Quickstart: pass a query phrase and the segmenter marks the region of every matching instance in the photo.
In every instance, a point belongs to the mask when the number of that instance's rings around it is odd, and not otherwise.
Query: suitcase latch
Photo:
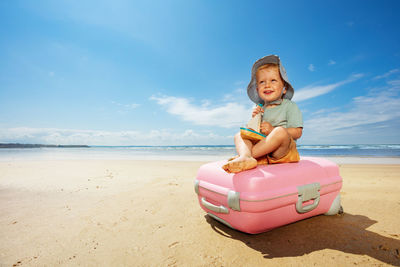
[[[227,199],[228,201],[228,206],[233,210],[240,211],[240,193],[232,190],[231,189],[228,193]]]
[[[194,183],[194,189],[196,194],[199,194],[199,180],[196,179]]]
[[[314,183],[305,185],[301,186],[298,186],[298,200],[296,204],[296,209],[298,213],[305,213],[310,211],[314,209],[318,206],[320,199],[320,194],[319,192],[320,188],[320,184],[318,183]],[[303,205],[304,201],[305,202],[311,200],[315,200],[311,204],[304,206]]]

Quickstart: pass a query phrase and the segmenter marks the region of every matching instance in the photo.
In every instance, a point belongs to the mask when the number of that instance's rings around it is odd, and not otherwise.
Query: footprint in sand
[[[167,247],[172,248],[178,244],[180,243],[177,241],[172,243]]]
[[[168,262],[170,263],[167,263],[167,266],[177,266],[177,259],[173,257],[169,256],[171,257],[168,257]]]

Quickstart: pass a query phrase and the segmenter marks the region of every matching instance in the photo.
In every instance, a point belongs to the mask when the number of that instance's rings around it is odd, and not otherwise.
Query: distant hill
[[[28,144],[10,143],[0,143],[0,148],[40,148],[44,147],[63,148],[82,148],[86,147],[88,148],[90,146],[84,145],[54,145],[36,144]]]

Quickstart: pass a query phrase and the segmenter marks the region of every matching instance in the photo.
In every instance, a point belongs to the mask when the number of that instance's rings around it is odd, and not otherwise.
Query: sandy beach
[[[198,168],[205,162],[116,160],[63,160],[43,161],[18,161],[0,162],[0,266],[213,266],[342,266],[365,265],[369,266],[400,265],[400,165],[365,164],[361,165],[340,164],[340,172],[344,181],[342,191],[342,202],[345,214],[333,216],[319,216],[278,228],[266,233],[251,235],[235,231],[208,217],[200,207],[193,189],[193,182]]]

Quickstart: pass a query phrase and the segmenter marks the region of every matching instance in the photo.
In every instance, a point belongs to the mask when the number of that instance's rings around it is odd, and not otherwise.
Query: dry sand
[[[201,162],[145,161],[28,161],[0,162],[0,266],[7,266],[153,266],[291,266],[400,265],[400,165],[340,165],[340,171],[344,181],[342,192],[342,204],[345,211],[344,215],[328,216],[319,216],[278,228],[266,233],[255,235],[246,234],[230,229],[206,216],[199,206],[193,187],[193,181]]]

